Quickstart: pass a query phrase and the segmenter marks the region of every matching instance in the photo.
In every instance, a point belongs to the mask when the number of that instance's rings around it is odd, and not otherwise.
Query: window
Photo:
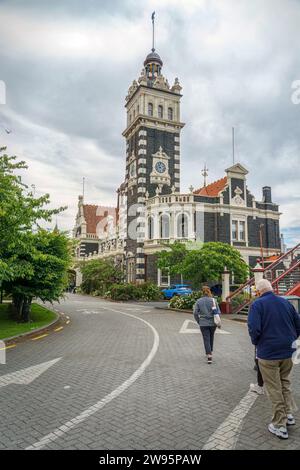
[[[160,270],[160,285],[163,286],[168,286],[169,284],[170,279],[169,270],[167,268]]]
[[[239,240],[241,241],[245,241],[245,222],[243,221],[239,221]]]
[[[153,217],[149,217],[148,220],[148,239],[153,239],[154,229],[154,222]]]
[[[163,117],[163,107],[164,106],[160,105],[158,107],[158,117],[162,119]]]
[[[236,242],[238,235],[238,221],[232,221],[232,240],[235,240]]]
[[[188,220],[187,215],[182,213],[181,215],[180,213],[177,219],[177,236],[180,238],[187,238],[188,236]]]
[[[237,220],[232,220],[232,240],[235,241],[239,241],[243,242],[246,241],[246,223],[245,221]]]
[[[172,108],[168,108],[168,120],[173,120],[173,109]]]
[[[148,103],[148,114],[149,116],[153,116],[153,105],[150,101],[150,103]]]
[[[163,214],[160,218],[160,238],[169,238],[169,217],[167,214]]]

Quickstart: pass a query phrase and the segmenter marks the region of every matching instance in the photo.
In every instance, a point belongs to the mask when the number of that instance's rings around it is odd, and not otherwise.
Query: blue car
[[[168,300],[175,296],[181,296],[188,295],[192,293],[192,290],[188,285],[184,284],[174,284],[169,287],[162,290],[162,292],[164,296],[164,298]]]

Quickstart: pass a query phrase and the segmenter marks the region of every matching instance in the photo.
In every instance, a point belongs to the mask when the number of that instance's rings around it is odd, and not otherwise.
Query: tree
[[[124,273],[122,269],[118,266],[114,264],[113,260],[109,259],[94,259],[96,260],[84,261],[80,263],[80,269],[82,273],[83,279],[81,286],[81,288],[85,293],[89,294],[97,291],[99,295],[103,295],[109,288],[113,284],[122,282],[124,279]]]
[[[27,266],[26,273],[26,277],[16,277],[11,281],[4,281],[5,290],[12,295],[15,314],[17,315],[20,320],[25,322],[29,321],[31,303],[33,298],[39,298],[43,301],[54,301],[59,300],[68,285],[68,270],[72,262],[71,249],[71,241],[67,238],[65,234],[57,231],[49,232],[40,228],[37,233],[27,233],[26,240],[27,251],[18,252],[16,258],[16,263],[20,265],[23,264]]]
[[[169,267],[171,274],[182,274],[185,278],[190,280],[194,286],[198,286],[203,283],[212,281],[219,282],[224,271],[225,267],[234,274],[235,278],[238,282],[244,282],[249,274],[249,268],[243,259],[239,251],[234,247],[228,244],[219,242],[209,242],[203,244],[202,248],[197,250],[189,249],[188,251],[183,244],[182,247],[169,245],[171,251],[168,252],[164,251],[160,252],[157,265],[161,268]]]
[[[161,269],[168,269],[170,275],[183,274],[183,264],[184,260],[187,255],[188,251],[183,243],[176,241],[172,244],[167,244],[166,247],[167,249],[163,250],[158,253],[157,266]]]
[[[34,291],[32,284],[38,271],[37,263],[39,259],[45,259],[47,250],[43,244],[47,245],[46,240],[48,236],[39,226],[42,221],[50,222],[54,214],[58,214],[66,208],[48,209],[44,208],[50,202],[48,194],[36,198],[27,185],[23,183],[19,172],[28,168],[24,161],[17,161],[16,156],[8,156],[5,152],[6,148],[0,148],[0,261],[0,284],[5,286],[13,295],[13,304],[15,312],[24,319],[29,319],[30,304],[29,299],[37,295]],[[53,299],[49,294],[46,300],[55,300],[57,297],[55,293],[55,286],[52,287]],[[54,250],[51,255],[55,256]],[[39,292],[38,288],[35,292]]]

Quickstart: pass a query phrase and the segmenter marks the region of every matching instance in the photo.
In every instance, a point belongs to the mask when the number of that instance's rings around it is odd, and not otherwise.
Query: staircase
[[[300,295],[300,243],[295,247],[279,257],[278,259],[263,269],[263,276],[270,281],[276,294],[283,295]],[[252,277],[226,298],[226,313],[243,314],[247,314],[251,302],[254,298],[253,292],[253,288],[255,285],[255,278]]]

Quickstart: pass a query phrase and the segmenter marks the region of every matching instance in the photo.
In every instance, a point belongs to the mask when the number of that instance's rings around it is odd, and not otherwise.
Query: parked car
[[[181,296],[188,295],[192,293],[192,290],[188,285],[184,284],[175,284],[168,287],[169,288],[162,289],[162,293],[163,293],[165,299],[170,299],[175,296]]]

